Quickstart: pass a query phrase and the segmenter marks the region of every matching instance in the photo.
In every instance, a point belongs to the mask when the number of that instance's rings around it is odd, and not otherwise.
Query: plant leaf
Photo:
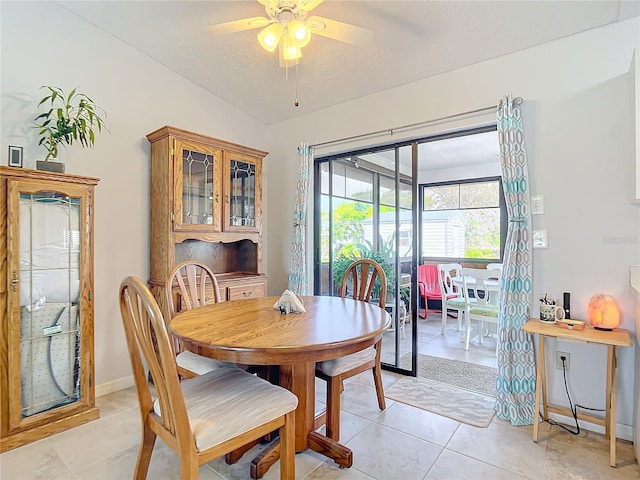
[[[63,142],[71,146],[75,140],[85,147],[92,147],[96,138],[95,129],[101,132],[104,122],[96,112],[97,109],[104,110],[94,104],[92,99],[85,94],[78,92],[78,87],[74,88],[68,95],[59,87],[49,86],[41,86],[50,93],[39,101],[38,106],[49,103],[51,107],[46,113],[40,113],[34,120],[34,127],[39,129],[39,145],[43,145],[47,150],[47,159],[57,156],[58,145]]]
[[[70,92],[67,98],[67,104],[70,104],[72,99],[74,98],[77,88],[77,87]]]

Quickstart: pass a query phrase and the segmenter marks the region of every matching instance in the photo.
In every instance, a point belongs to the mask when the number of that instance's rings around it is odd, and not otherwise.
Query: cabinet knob
[[[12,287],[12,291],[14,292],[16,291],[16,287],[19,281],[18,280],[18,276],[16,272],[14,272],[16,271],[12,272],[12,279],[11,283]]]

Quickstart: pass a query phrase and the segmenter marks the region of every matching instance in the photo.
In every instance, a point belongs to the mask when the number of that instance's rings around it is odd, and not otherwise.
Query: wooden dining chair
[[[340,434],[340,395],[343,388],[343,380],[370,369],[372,370],[380,410],[384,410],[386,406],[381,375],[380,357],[381,353],[381,339],[373,346],[352,354],[322,362],[316,363],[316,376],[327,381],[326,414],[326,436],[339,442]],[[383,268],[376,261],[369,259],[361,259],[352,263],[346,270],[343,276],[340,289],[340,296],[344,298],[348,296],[360,301],[369,302],[373,291],[379,287],[379,295],[378,304],[381,308],[385,308],[387,283]]]
[[[280,436],[280,479],[295,479],[294,450],[295,437],[294,414],[298,401],[296,396],[284,388],[272,384],[236,367],[222,367],[195,378],[179,381],[175,354],[162,313],[150,291],[139,278],[129,276],[120,284],[120,308],[138,396],[142,426],[142,436],[134,476],[135,480],[142,480],[146,477],[153,448],[157,435],[179,455],[181,479],[198,479],[199,466],[240,447],[277,429]],[[156,394],[154,402],[145,374],[143,359],[150,370]]]
[[[214,274],[206,265],[191,261],[185,261],[175,266],[166,279],[164,288],[168,313],[166,317],[167,325],[177,313],[220,301],[220,295],[218,283]],[[207,373],[217,368],[235,365],[203,356],[188,350],[175,338],[173,343],[178,367],[178,372],[182,378],[190,378]]]

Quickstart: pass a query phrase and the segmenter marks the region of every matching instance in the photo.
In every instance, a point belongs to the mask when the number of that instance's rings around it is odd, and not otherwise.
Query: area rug
[[[496,386],[497,368],[460,361],[420,354],[418,356],[418,377],[432,380],[482,394],[495,397],[496,393]],[[404,368],[410,368],[411,357],[409,353],[401,358],[400,365]]]
[[[488,427],[495,413],[494,409],[496,398],[475,393],[424,378],[404,377],[385,389],[385,397],[456,420],[460,422],[479,427]]]

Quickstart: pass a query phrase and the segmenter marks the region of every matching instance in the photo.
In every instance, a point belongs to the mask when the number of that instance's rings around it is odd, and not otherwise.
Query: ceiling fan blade
[[[369,43],[373,40],[373,33],[371,30],[323,17],[315,16],[307,18],[306,22],[313,34],[315,34],[343,42],[358,45],[365,45]]]
[[[314,9],[324,1],[325,0],[298,0],[298,5],[301,10],[304,10],[308,12]]]
[[[263,17],[252,17],[213,25],[207,27],[208,32],[213,35],[222,35],[242,31],[263,27],[267,26],[271,21],[267,18]]]

